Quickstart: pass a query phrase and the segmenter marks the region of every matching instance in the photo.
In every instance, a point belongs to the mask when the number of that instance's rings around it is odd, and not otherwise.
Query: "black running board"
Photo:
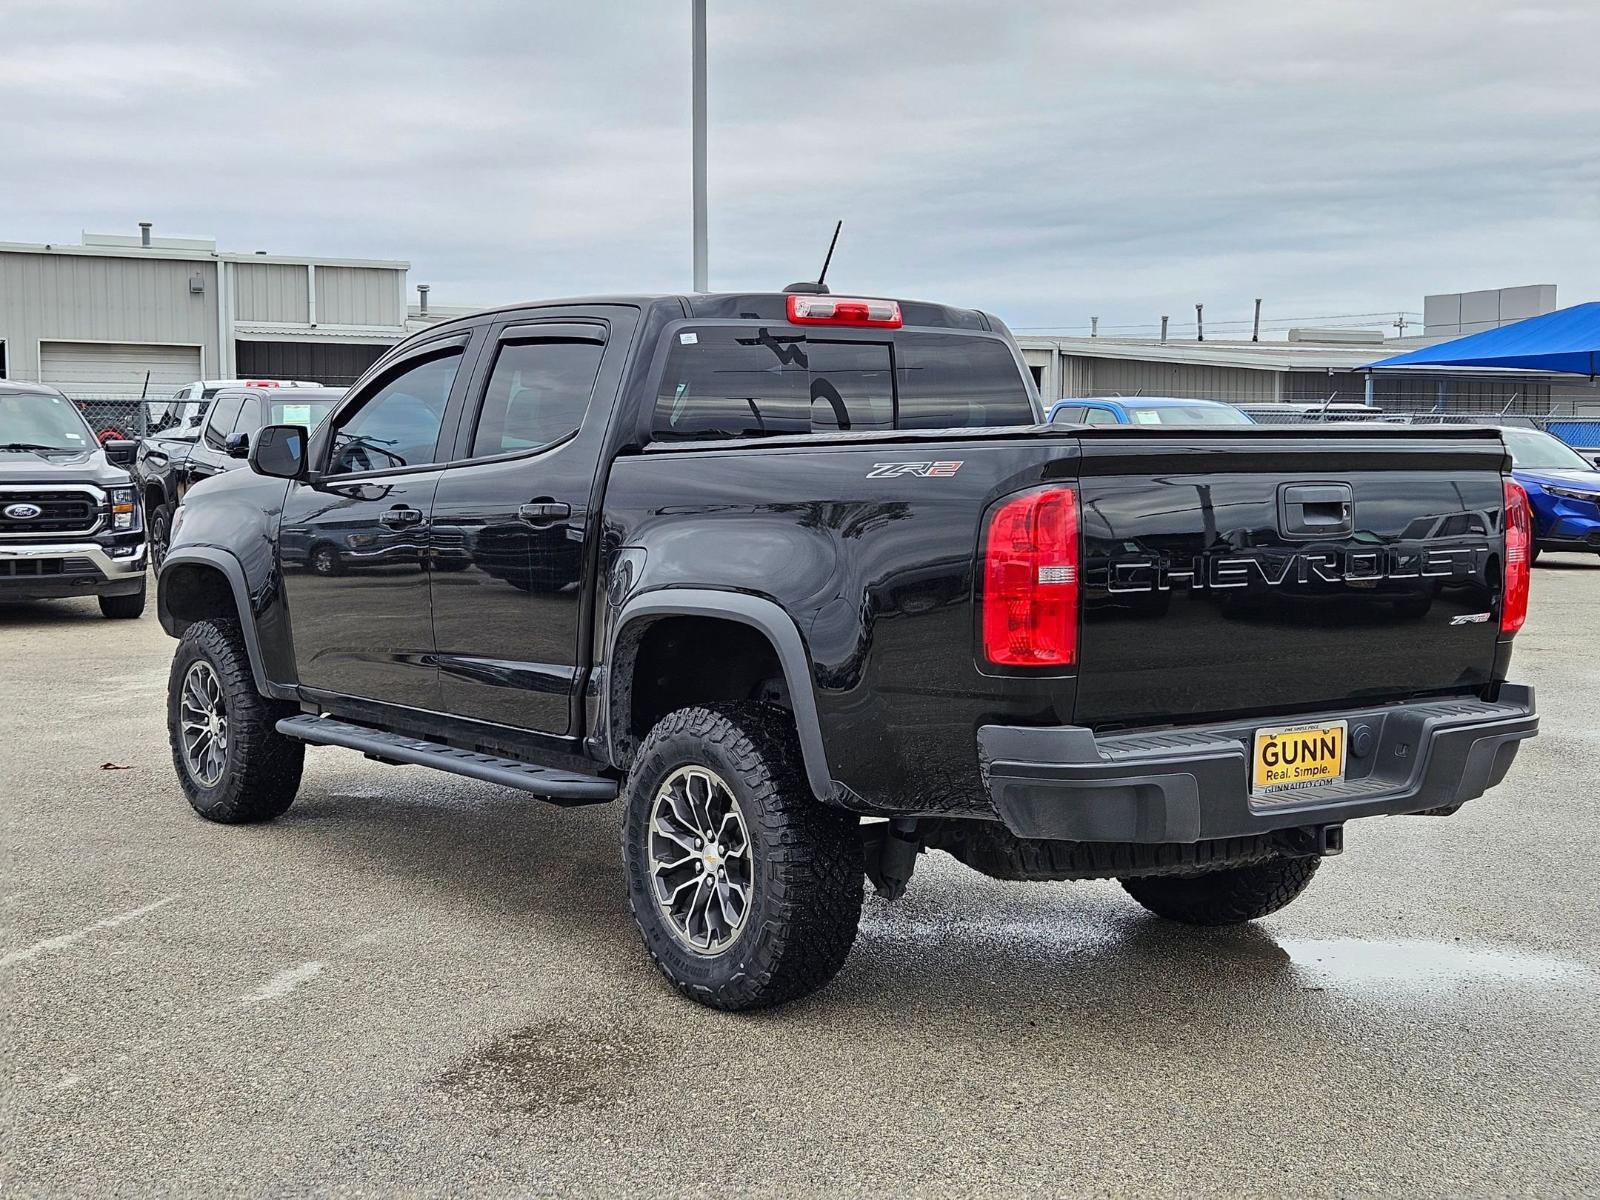
[[[558,804],[568,806],[603,803],[617,798],[617,785],[611,780],[535,765],[517,760],[454,748],[400,734],[386,732],[325,717],[302,715],[280,719],[276,725],[278,733],[314,744],[331,745],[357,750],[380,760],[429,767],[530,792]]]

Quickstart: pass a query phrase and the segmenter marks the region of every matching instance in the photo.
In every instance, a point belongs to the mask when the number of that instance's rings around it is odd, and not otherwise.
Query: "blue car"
[[[1505,426],[1501,432],[1513,459],[1513,476],[1527,491],[1535,526],[1535,558],[1540,550],[1600,552],[1600,473],[1595,464],[1552,435],[1532,428]]]
[[[1051,424],[1188,425],[1243,425],[1255,423],[1250,416],[1232,405],[1210,400],[1154,397],[1091,397],[1062,399],[1051,408],[1048,419]]]

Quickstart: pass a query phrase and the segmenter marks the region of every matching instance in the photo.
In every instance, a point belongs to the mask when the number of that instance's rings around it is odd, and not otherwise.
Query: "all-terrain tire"
[[[248,655],[237,620],[215,619],[193,623],[183,633],[169,674],[168,724],[174,764],[182,789],[196,812],[209,820],[230,825],[270,821],[289,809],[296,795],[303,770],[305,743],[279,734],[274,723],[294,708],[265,698],[256,689]],[[185,681],[196,662],[206,662],[215,674],[226,715],[226,750],[219,778],[209,784],[191,768],[183,741],[180,712]]]
[[[659,720],[638,751],[626,785],[622,843],[629,900],[647,950],[665,976],[686,996],[716,1009],[745,1010],[782,1004],[823,988],[841,968],[855,939],[863,899],[864,870],[856,816],[827,807],[814,797],[805,775],[791,715],[779,707],[757,702],[681,709]],[[724,781],[739,806],[748,832],[752,871],[749,906],[743,924],[719,954],[701,953],[684,942],[657,902],[648,833],[658,793],[676,771],[693,766],[708,768]]]
[[[1218,926],[1242,923],[1273,913],[1294,900],[1309,884],[1321,860],[1315,857],[1296,857],[1190,875],[1136,877],[1119,880],[1125,891],[1148,910],[1165,919],[1192,925]]]
[[[147,579],[141,576],[139,589],[134,593],[122,595],[105,595],[97,598],[103,617],[110,619],[137,619],[142,615],[146,607],[147,593]]]

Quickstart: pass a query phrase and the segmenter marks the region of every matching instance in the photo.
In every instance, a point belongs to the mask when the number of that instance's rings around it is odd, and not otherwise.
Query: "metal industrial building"
[[[1600,403],[1595,383],[1578,377],[1515,372],[1404,372],[1367,374],[1361,369],[1371,362],[1447,339],[1553,311],[1557,307],[1555,285],[1532,286],[1436,295],[1424,299],[1425,326],[1422,336],[1386,338],[1380,329],[1297,329],[1289,332],[1287,341],[1205,340],[1024,335],[1018,339],[1042,395],[1050,399],[1098,395],[1141,395],[1209,398],[1238,403],[1364,401],[1401,408],[1436,408],[1458,411],[1505,411],[1534,414],[1590,411]]]
[[[407,262],[220,252],[210,238],[152,236],[148,223],[135,235],[85,234],[77,245],[0,243],[0,376],[48,382],[79,398],[171,395],[180,386],[196,379],[265,376],[347,384],[407,331]]]

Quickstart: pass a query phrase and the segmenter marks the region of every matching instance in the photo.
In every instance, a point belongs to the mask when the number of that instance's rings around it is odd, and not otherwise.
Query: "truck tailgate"
[[[1080,505],[1083,535],[1083,620],[1075,720],[1079,725],[1108,728],[1318,709],[1480,689],[1492,680],[1499,646],[1505,451],[1495,430],[1321,429],[1086,431],[1081,438]]]

